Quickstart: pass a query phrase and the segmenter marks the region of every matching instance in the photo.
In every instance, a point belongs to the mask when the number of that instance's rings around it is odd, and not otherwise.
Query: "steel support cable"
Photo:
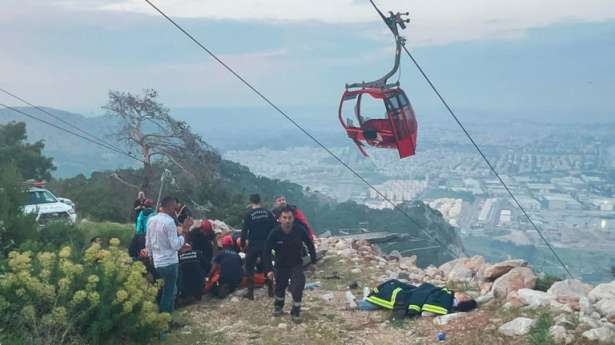
[[[108,142],[87,131],[82,129],[75,125],[48,111],[40,107],[35,105],[28,101],[0,87],[0,92],[7,94],[7,95],[16,99],[44,113],[66,125],[82,133],[83,135],[88,136],[99,143],[101,145],[108,146],[107,148],[113,150],[118,153],[127,154],[123,149]]]
[[[426,231],[406,212],[389,199],[356,171],[346,163],[337,155],[333,152],[279,107],[227,64],[186,30],[155,5],[149,0],[143,0],[147,3],[156,11],[172,24],[172,25],[186,36],[239,80],[252,91],[256,94],[270,106],[279,113],[324,150],[339,163],[343,166],[375,192],[387,202],[404,215],[422,232],[426,235],[429,240],[437,244],[449,252],[454,257],[460,257],[439,240]]]
[[[435,86],[414,57],[407,48],[408,47],[403,46],[404,50],[432,89],[448,111],[452,117],[462,130],[488,166],[491,171],[497,178],[512,199],[536,231],[558,261],[570,277],[570,278],[574,279],[574,277],[566,265],[545,237],[542,232],[532,219],[501,177],[495,168],[469,133]]]
[[[53,127],[57,129],[68,133],[87,141],[91,143],[113,151],[117,153],[125,155],[142,163],[144,161],[126,152],[119,150],[114,149],[111,147],[98,142],[90,138],[55,124],[35,116],[13,107],[0,103],[0,106],[18,113],[23,115],[27,117],[43,123]]]

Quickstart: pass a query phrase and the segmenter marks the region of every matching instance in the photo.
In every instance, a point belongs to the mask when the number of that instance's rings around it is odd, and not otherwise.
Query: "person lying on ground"
[[[455,292],[445,287],[438,287],[429,283],[424,283],[418,286],[407,284],[396,279],[392,279],[385,282],[372,289],[366,299],[359,304],[359,309],[368,310],[374,309],[374,306],[381,308],[392,310],[395,319],[401,319],[405,317],[430,316],[444,315],[456,312],[465,312],[473,310],[477,307],[477,302],[465,293]]]

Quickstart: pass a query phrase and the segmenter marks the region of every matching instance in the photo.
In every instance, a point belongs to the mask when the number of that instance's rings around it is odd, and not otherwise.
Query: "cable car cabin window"
[[[395,93],[390,96],[387,99],[388,114],[395,127],[396,136],[398,140],[404,139],[410,135],[410,128],[409,128],[406,115],[409,110],[407,106],[402,108],[401,109],[400,104],[407,103],[403,97],[396,93]],[[400,98],[404,100],[400,102]]]

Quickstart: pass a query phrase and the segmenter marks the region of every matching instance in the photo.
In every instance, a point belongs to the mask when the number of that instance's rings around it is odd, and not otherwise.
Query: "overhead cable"
[[[26,112],[17,108],[0,103],[0,106],[10,110],[18,113],[32,119],[38,121],[62,131],[73,135],[89,142],[96,145],[115,152],[126,156],[143,163],[143,161],[137,157],[127,152],[117,149],[112,146],[108,144],[99,142],[91,138],[53,123]]]
[[[190,33],[149,0],[143,0],[147,3],[156,11],[171,23],[174,27],[180,31],[193,42],[221,65],[270,106],[279,113],[330,155],[332,157],[371,189],[375,191],[380,197],[405,216],[431,241],[436,243],[449,253],[454,257],[459,257],[458,253],[454,253],[446,244],[444,244],[438,239],[427,232],[404,210],[388,198],[374,186],[355,170],[351,167],[308,131],[249,82],[197,39]]]

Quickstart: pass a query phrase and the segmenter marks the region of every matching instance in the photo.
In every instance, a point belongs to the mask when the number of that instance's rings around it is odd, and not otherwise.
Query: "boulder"
[[[593,313],[593,309],[590,301],[588,297],[581,297],[579,300],[579,304],[581,315],[590,315]]]
[[[480,287],[480,293],[484,295],[485,294],[489,293],[492,289],[493,283],[491,282],[484,282],[482,283],[481,283],[479,287]]]
[[[595,304],[594,303],[594,308],[603,316],[607,316],[613,314],[615,314],[615,299],[602,299]]]
[[[507,336],[522,336],[528,334],[531,328],[534,324],[535,320],[523,317],[519,317],[509,322],[504,324],[498,328],[499,332]]]
[[[463,317],[467,314],[463,312],[460,312],[456,313],[448,314],[440,316],[434,318],[433,323],[437,325],[444,325],[448,324],[449,321]]]
[[[493,285],[493,290],[496,298],[506,298],[510,292],[524,288],[533,289],[535,286],[536,280],[536,276],[530,268],[526,267],[517,267],[512,269],[507,273],[497,279]]]
[[[528,306],[531,308],[537,308],[543,306],[550,305],[550,297],[544,292],[530,289],[522,288],[517,291],[518,298],[523,304]]]
[[[486,281],[494,281],[498,278],[512,270],[514,268],[527,266],[527,262],[523,260],[508,260],[489,266],[484,269],[483,276]]]
[[[615,314],[612,314],[607,316],[607,321],[612,324],[615,324]]]
[[[553,319],[553,321],[554,325],[559,326],[561,326],[569,330],[574,330],[576,327],[576,321],[572,315],[568,314],[561,314],[557,316]]]
[[[604,344],[615,344],[615,333],[610,328],[606,327],[602,327],[593,329],[583,332],[582,336],[587,339],[593,341],[597,341]]]
[[[577,297],[559,297],[555,299],[557,303],[568,306],[571,310],[578,311],[580,310],[580,305],[579,298]]]
[[[551,327],[550,326],[549,333],[555,342],[558,343],[570,344],[574,342],[574,337],[572,334],[568,334],[566,328],[562,326],[555,325]]]
[[[429,265],[424,271],[426,276],[433,277],[434,277],[440,274],[441,272],[436,267]]]
[[[409,257],[402,257],[401,261],[400,262],[400,269],[402,266],[408,267],[403,269],[409,270],[412,269],[416,267],[417,256],[415,255],[413,255]]]
[[[465,267],[472,270],[474,273],[478,272],[482,270],[485,264],[485,260],[484,257],[480,256],[474,256],[471,258],[467,259],[464,263]]]
[[[582,325],[586,325],[589,327],[587,328],[593,329],[601,327],[600,321],[597,319],[592,318],[594,317],[584,316],[580,316],[579,319],[579,323]]]
[[[562,304],[555,300],[550,300],[550,304],[549,304],[551,311],[555,312],[564,313],[572,313],[573,309],[567,304]]]
[[[602,299],[615,299],[615,281],[609,282],[611,283],[600,284],[593,289],[589,292],[588,297],[593,304]]]
[[[441,265],[438,269],[443,272],[444,275],[448,275],[451,270],[457,266],[463,266],[466,259],[467,258],[460,258],[445,263]]]
[[[494,299],[494,295],[493,292],[487,292],[489,293],[480,296],[475,299],[478,305],[482,305],[487,303]]]
[[[472,280],[474,276],[474,272],[470,269],[462,265],[457,265],[450,271],[446,277],[448,281],[457,282],[465,282],[470,281]]]
[[[574,301],[578,303],[579,298],[583,297],[587,297],[592,288],[591,285],[583,283],[579,280],[575,279],[568,279],[556,282],[548,289],[547,293],[557,299],[568,301]]]
[[[469,281],[473,279],[484,264],[484,258],[481,256],[475,256],[471,258],[460,258],[446,263],[442,265],[438,268],[442,273],[443,277],[450,281]]]

